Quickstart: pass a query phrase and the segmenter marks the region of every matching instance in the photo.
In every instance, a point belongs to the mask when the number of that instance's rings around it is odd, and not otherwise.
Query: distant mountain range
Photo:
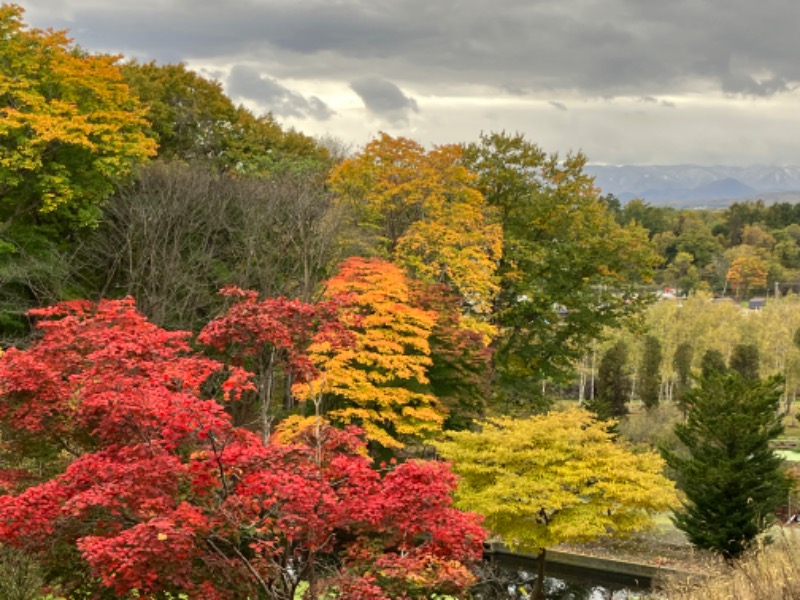
[[[605,193],[612,193],[624,203],[633,198],[640,198],[654,205],[669,205],[679,207],[706,208],[719,208],[727,206],[736,201],[761,198],[766,203],[781,202],[800,203],[800,166],[762,166],[740,167],[683,165],[647,166],[623,166],[587,165],[586,172],[595,176],[595,183]]]

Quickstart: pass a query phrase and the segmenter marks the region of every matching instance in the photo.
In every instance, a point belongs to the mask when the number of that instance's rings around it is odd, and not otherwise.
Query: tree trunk
[[[537,579],[532,594],[532,600],[545,600],[544,580],[545,576],[545,571],[546,549],[541,548],[539,554],[537,562]]]
[[[266,369],[262,376],[262,388],[260,391],[260,414],[261,420],[262,438],[265,443],[268,442],[271,432],[271,425],[272,419],[270,412],[274,383],[274,376],[276,349],[272,346]]]
[[[294,381],[294,376],[290,373],[286,373],[284,379],[284,408],[287,412],[293,410],[295,407],[295,400],[292,392],[292,388]]]

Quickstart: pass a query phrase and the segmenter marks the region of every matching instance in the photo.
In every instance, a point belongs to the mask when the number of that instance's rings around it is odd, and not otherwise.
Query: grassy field
[[[800,558],[797,553],[800,549],[800,529],[781,529],[775,531],[775,541],[771,545],[754,549],[752,553],[733,565],[728,565],[718,561],[705,564],[706,578],[689,582],[679,580],[665,581],[657,596],[670,600],[779,600],[800,598]]]

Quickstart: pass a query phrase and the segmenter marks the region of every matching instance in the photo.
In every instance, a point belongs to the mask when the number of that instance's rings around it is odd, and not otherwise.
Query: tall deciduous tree
[[[131,61],[120,66],[124,79],[146,108],[149,131],[158,143],[158,154],[160,158],[190,161],[201,161],[218,169],[242,173],[275,174],[291,168],[290,163],[294,163],[294,168],[318,167],[328,162],[328,152],[310,137],[291,130],[285,132],[270,115],[258,117],[243,107],[237,107],[224,93],[219,83],[205,78],[180,64],[142,63]]]
[[[369,143],[361,153],[337,166],[329,177],[331,186],[352,209],[362,236],[367,235],[361,252],[391,259],[409,269],[413,276],[424,281],[450,285],[463,299],[465,311],[487,316],[498,289],[496,268],[502,249],[502,229],[475,185],[475,176],[463,165],[461,148],[457,146],[437,147],[429,152],[413,141],[381,134],[379,138]]]
[[[753,289],[762,289],[766,287],[767,281],[768,269],[763,259],[755,255],[750,255],[746,256],[741,256],[733,260],[727,272],[726,279],[730,283],[736,294],[737,298],[745,296]]]
[[[287,174],[268,179],[215,173],[204,165],[156,161],[139,171],[136,182],[118,191],[106,204],[104,217],[96,230],[85,240],[73,261],[74,278],[102,297],[128,295],[136,297],[139,308],[160,326],[197,331],[224,307],[216,291],[227,286],[261,290],[264,295],[297,297],[307,302],[314,298],[320,281],[326,278],[339,257],[336,240],[341,218],[324,186],[324,173]]]
[[[27,28],[22,21],[22,8],[5,3],[0,9],[0,97],[4,108],[0,129],[0,234],[21,218],[31,222],[36,212],[44,214],[59,211],[59,219],[70,219],[77,225],[93,224],[98,217],[97,207],[112,192],[115,182],[131,173],[135,165],[154,153],[154,143],[142,132],[145,122],[118,69],[116,57],[89,54],[73,46],[65,32],[45,31]]]
[[[673,367],[677,375],[674,397],[676,402],[686,414],[686,394],[691,389],[692,377],[692,365],[694,353],[694,348],[690,342],[682,342],[677,347],[673,359]]]
[[[446,415],[445,407],[430,391],[427,373],[433,362],[430,356],[430,337],[436,323],[436,313],[412,306],[412,291],[403,270],[387,261],[352,258],[342,263],[338,273],[326,283],[327,298],[342,297],[342,321],[354,333],[355,341],[352,347],[337,350],[325,339],[316,340],[309,348],[311,359],[321,373],[318,378],[295,387],[298,398],[321,399],[324,413],[335,422],[358,425],[364,429],[368,438],[386,448],[401,448],[404,443],[427,437],[440,430]]]
[[[167,332],[147,322],[130,300],[99,303],[73,302],[37,312],[43,337],[27,351],[9,350],[0,359],[0,418],[4,440],[24,456],[45,459],[47,447],[56,451],[48,457],[67,464],[54,474],[42,469],[20,487],[2,471],[3,490],[18,489],[0,496],[0,544],[38,557],[51,584],[61,584],[66,595],[99,598],[184,596],[212,600],[251,598],[295,600],[301,581],[309,585],[309,597],[374,598],[427,598],[440,594],[461,595],[474,579],[468,569],[479,559],[485,534],[476,517],[453,509],[451,496],[457,480],[445,464],[410,461],[382,475],[372,468],[358,433],[319,426],[278,443],[266,443],[249,431],[234,427],[220,403],[203,395],[210,376],[224,367],[191,351],[186,332]],[[222,388],[232,401],[249,386],[246,373],[232,369]]]
[[[503,254],[499,269],[501,291],[496,304],[496,321],[501,331],[494,359],[506,393],[519,393],[541,380],[566,378],[590,341],[599,337],[604,327],[617,325],[640,310],[648,301],[646,296],[638,293],[633,284],[648,278],[650,269],[660,261],[650,244],[645,230],[635,224],[619,226],[588,175],[583,172],[586,159],[581,154],[567,156],[564,160],[548,155],[520,135],[493,132],[465,149],[465,160],[468,167],[479,176],[478,187],[490,205],[499,211],[503,232]]]
[[[677,526],[684,531],[695,546],[713,550],[728,558],[739,557],[774,520],[774,510],[785,501],[789,485],[782,466],[782,460],[769,445],[783,430],[778,409],[782,390],[779,378],[762,381],[744,379],[736,373],[728,375],[713,373],[702,378],[688,396],[689,411],[686,423],[676,424],[675,432],[688,453],[664,451],[667,462],[678,472],[678,482],[687,497],[682,509],[676,513],[674,519]]]
[[[491,350],[488,346],[488,340],[465,323],[460,310],[460,297],[447,286],[426,284],[417,282],[413,289],[414,305],[436,314],[436,323],[429,337],[431,364],[427,372],[432,393],[440,400],[447,410],[447,417],[443,428],[459,430],[470,428],[474,420],[482,416],[490,393],[490,385],[492,377]]]
[[[120,76],[116,57],[90,54],[74,46],[65,33],[28,28],[23,22],[23,8],[13,4],[1,4],[0,9],[0,207],[0,341],[16,341],[30,333],[25,314],[29,308],[54,302],[74,293],[66,258],[74,249],[76,239],[98,220],[101,206],[119,182],[127,178],[137,165],[155,152],[155,143],[145,135],[143,113]]]
[[[487,527],[513,549],[540,553],[540,575],[537,588],[541,588],[545,549],[559,543],[587,541],[606,536],[622,536],[650,525],[652,515],[673,506],[676,500],[673,484],[662,475],[663,462],[657,454],[633,452],[615,441],[608,430],[608,423],[598,421],[588,411],[574,409],[523,419],[500,418],[487,420],[480,431],[448,432],[447,440],[435,444],[442,455],[452,462],[462,481],[456,495],[457,505],[484,515]]]

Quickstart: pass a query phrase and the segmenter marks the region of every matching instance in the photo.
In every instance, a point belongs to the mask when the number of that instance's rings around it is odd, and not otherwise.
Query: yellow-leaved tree
[[[146,124],[142,112],[123,81],[117,65],[118,57],[89,54],[73,45],[65,32],[27,28],[22,21],[22,8],[12,4],[2,4],[0,8],[0,156],[0,233],[9,226],[12,220],[29,217],[31,212],[49,213],[60,210],[59,219],[82,225],[93,224],[99,216],[98,205],[113,191],[115,182],[129,174],[136,165],[155,152],[155,143],[142,132]]]
[[[446,440],[434,443],[442,456],[453,462],[455,471],[462,477],[456,497],[458,507],[485,515],[485,526],[503,539],[511,549],[539,553],[539,573],[534,598],[541,598],[546,548],[562,543],[588,541],[604,536],[623,536],[652,525],[652,515],[673,507],[677,502],[674,484],[662,474],[664,463],[660,456],[652,452],[635,452],[613,439],[608,422],[598,421],[592,413],[580,408],[520,419],[506,417],[486,420],[481,431],[449,432]]]
[[[490,208],[476,186],[476,176],[464,166],[462,147],[455,145],[440,146],[428,151],[412,140],[392,137],[384,133],[365,147],[363,151],[334,168],[329,180],[332,188],[351,209],[362,236],[369,232],[359,251],[388,258],[408,269],[414,277],[426,282],[448,284],[461,296],[467,313],[487,316],[500,286],[496,272],[502,249],[502,231],[496,209]]]
[[[13,4],[0,4],[0,339],[17,343],[30,333],[30,322],[24,315],[31,308],[76,295],[78,282],[66,257],[73,255],[80,237],[100,220],[102,205],[124,178],[155,152],[155,142],[144,133],[145,122],[142,111],[122,79],[116,57],[90,54],[72,44],[65,32],[28,28],[23,22],[23,8]]]
[[[354,345],[344,348],[334,348],[324,339],[315,341],[309,348],[309,356],[320,371],[320,376],[311,382],[293,386],[297,398],[318,401],[320,409],[333,422],[358,425],[364,429],[368,439],[386,448],[400,448],[407,442],[426,438],[440,430],[446,414],[444,407],[428,389],[427,369],[431,366],[429,339],[436,322],[436,313],[414,307],[411,303],[412,294],[402,269],[386,261],[375,259],[350,258],[341,265],[338,273],[327,282],[326,297],[339,298],[343,305],[342,320],[355,335]]]

